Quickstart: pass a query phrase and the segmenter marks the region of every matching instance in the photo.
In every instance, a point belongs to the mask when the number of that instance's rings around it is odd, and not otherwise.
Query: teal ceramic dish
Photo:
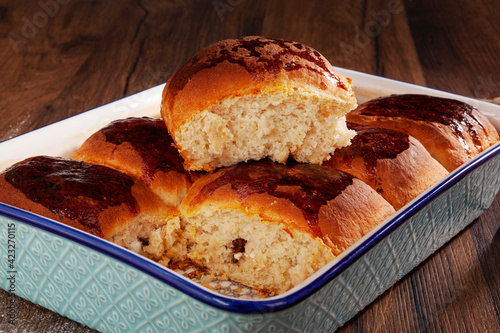
[[[2,247],[0,258],[0,287],[62,315],[103,332],[297,332],[332,331],[341,326],[475,219],[490,206],[500,188],[500,143],[458,169],[407,205],[333,261],[298,286],[282,295],[258,300],[246,300],[223,296],[151,261],[106,241],[59,223],[0,203],[0,243]],[[111,120],[138,115],[152,116],[158,113],[162,85],[133,96],[57,123],[0,144],[0,169],[27,157],[42,154],[67,156],[93,132]],[[459,99],[474,105],[486,114],[495,126],[500,130],[500,107],[490,104],[425,88],[345,70],[337,69],[343,74],[353,79],[355,91],[360,101],[394,93],[419,93]],[[31,147],[22,151],[17,147]]]

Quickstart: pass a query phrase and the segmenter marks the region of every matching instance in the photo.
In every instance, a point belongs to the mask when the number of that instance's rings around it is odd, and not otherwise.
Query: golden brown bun
[[[347,145],[354,134],[345,127],[345,114],[356,106],[356,100],[349,81],[336,72],[328,61],[317,51],[300,43],[254,36],[238,39],[231,39],[218,42],[200,51],[171,77],[164,88],[161,111],[163,117],[188,170],[204,170],[211,171],[218,167],[232,165],[241,161],[258,160],[267,157],[276,162],[284,163],[291,154],[297,161],[320,164],[335,148]]]
[[[243,163],[222,169],[198,179],[193,185],[179,208],[186,224],[185,236],[188,242],[189,258],[207,267],[210,273],[221,275],[249,286],[276,294],[286,291],[304,280],[388,217],[394,213],[394,208],[366,184],[342,172],[316,165],[290,163],[283,165],[267,161]]]
[[[430,154],[450,172],[499,141],[498,133],[486,117],[474,107],[460,101],[423,95],[393,95],[372,100],[362,104],[348,115],[348,120],[353,122],[402,131],[416,138],[428,150]]]
[[[347,249],[362,237],[368,233],[385,220],[395,213],[394,208],[370,187],[360,180],[356,178],[352,178],[352,185],[347,187],[337,198],[328,202],[326,206],[321,207],[319,214],[319,225],[323,235],[324,242],[331,247],[334,254],[338,255]]]
[[[78,150],[74,152],[71,158],[93,164],[97,164],[107,166],[125,173],[144,182],[169,205],[178,206],[182,200],[191,184],[191,179],[189,173],[183,169],[183,161],[175,147],[162,119],[143,117],[141,118],[128,118],[115,121],[100,130],[87,139]]]
[[[151,235],[169,232],[176,233],[175,229],[180,228],[178,209],[167,205],[145,185],[122,173],[106,167],[67,159],[44,156],[37,156],[17,163],[0,174],[0,202],[8,204],[49,218],[108,240],[151,258],[168,260],[165,256],[175,248],[180,252],[182,245],[167,239],[153,240]]]
[[[325,162],[325,166],[329,166],[348,173],[360,179],[369,185],[386,199],[397,210],[402,207],[448,174],[447,170],[431,156],[418,140],[402,132],[387,129],[379,128],[348,122],[348,128],[356,131],[357,133],[350,146],[336,150],[331,159]]]

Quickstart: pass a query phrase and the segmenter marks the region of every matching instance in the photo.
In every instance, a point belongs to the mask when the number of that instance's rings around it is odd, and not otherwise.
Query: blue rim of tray
[[[260,300],[244,300],[232,298],[217,294],[196,283],[190,282],[176,274],[154,263],[149,260],[87,233],[67,226],[55,221],[8,205],[0,203],[0,214],[78,243],[131,266],[195,299],[222,310],[239,313],[259,313],[283,310],[296,304],[311,296],[326,284],[337,276],[417,212],[425,205],[452,186],[475,169],[500,153],[500,142],[472,160],[451,173],[437,184],[400,211],[369,237],[355,247],[335,264],[308,284],[283,296],[278,296]]]

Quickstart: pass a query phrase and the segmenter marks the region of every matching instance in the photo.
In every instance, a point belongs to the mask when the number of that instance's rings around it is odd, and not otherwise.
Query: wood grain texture
[[[7,0],[0,5],[0,142],[10,138],[140,91],[164,82],[200,48],[222,39],[248,35],[262,35],[296,40],[312,46],[325,55],[334,65],[477,98],[492,98],[500,95],[500,2],[493,0],[465,1],[360,0],[352,1],[231,1],[226,11],[217,10],[211,1],[156,1],[152,0],[120,1],[68,1],[66,5],[55,5],[45,21],[37,13],[44,10],[38,1]],[[343,327],[338,332],[500,332],[500,194],[490,209],[456,237],[376,300]],[[0,332],[95,332],[88,328],[24,300],[15,298],[18,311],[15,326],[8,324],[5,313],[0,313]],[[10,298],[6,292],[0,290],[0,309],[6,308]]]

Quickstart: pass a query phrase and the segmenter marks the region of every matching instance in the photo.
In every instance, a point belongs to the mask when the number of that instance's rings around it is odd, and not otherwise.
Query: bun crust
[[[362,104],[348,115],[348,121],[379,127],[402,131],[416,138],[428,150],[430,154],[450,172],[499,141],[498,133],[486,117],[471,105],[455,100],[423,95],[393,95],[372,100]]]
[[[129,118],[115,121],[95,133],[86,140],[79,149],[73,153],[72,158],[92,164],[104,165],[127,174],[145,183],[169,205],[178,206],[182,200],[191,184],[191,176],[183,167],[183,161],[175,147],[162,119],[143,117],[141,118]]]
[[[225,40],[209,46],[199,52],[173,75],[167,83],[163,92],[161,113],[185,163],[186,169],[212,171],[217,167],[231,165],[241,161],[262,159],[268,156],[274,161],[284,163],[290,154],[302,162],[321,163],[329,154],[322,151],[323,147],[346,146],[352,134],[341,123],[329,129],[331,133],[318,133],[334,119],[340,119],[357,104],[349,81],[336,72],[328,61],[317,51],[303,44],[283,40],[251,36],[238,39]],[[257,142],[253,145],[246,140],[245,131],[254,131],[253,141],[259,141],[260,135],[265,143]],[[285,138],[285,145],[280,147],[281,153],[274,152],[279,138]],[[326,142],[317,142],[316,136],[333,137]],[[291,122],[298,122],[305,127],[291,129]],[[317,117],[317,127],[309,121],[312,116]],[[293,112],[286,109],[298,107],[296,103],[303,104]],[[248,117],[242,124],[238,123],[238,118]],[[283,136],[285,131],[292,131],[289,137]],[[316,152],[312,152],[313,145],[317,145]],[[238,150],[245,150],[241,155]],[[228,153],[232,148],[236,151]],[[263,144],[265,149],[259,149]]]
[[[180,207],[181,213],[185,221],[190,259],[203,265],[213,274],[226,275],[234,280],[255,288],[265,289],[275,293],[281,293],[295,286],[331,260],[336,255],[395,212],[393,207],[367,185],[342,172],[321,166],[292,163],[282,165],[266,161],[239,163],[235,166],[222,169],[199,179],[194,183]],[[245,244],[235,253],[233,244],[235,243]],[[354,231],[346,230],[348,224]]]
[[[330,166],[350,174],[360,179],[372,187],[375,191],[383,196],[397,210],[402,207],[448,174],[447,170],[430,155],[421,143],[414,138],[402,132],[387,129],[379,128],[348,122],[348,128],[355,130],[357,134],[350,146],[336,150],[329,161],[325,162],[325,166]]]
[[[15,164],[0,174],[0,202],[14,206],[54,220],[108,240],[151,258],[162,259],[169,248],[180,247],[174,242],[170,243],[166,240],[158,241],[155,245],[150,236],[154,233],[169,231],[175,233],[174,229],[180,227],[178,210],[167,205],[145,185],[122,173],[106,167],[67,159],[44,156],[37,156]]]
[[[352,178],[352,185],[348,187],[336,198],[328,202],[328,204],[320,208],[318,221],[323,237],[324,242],[331,247],[334,254],[338,255],[344,251],[390,216],[395,213],[394,208],[377,193],[362,181],[356,178]]]

